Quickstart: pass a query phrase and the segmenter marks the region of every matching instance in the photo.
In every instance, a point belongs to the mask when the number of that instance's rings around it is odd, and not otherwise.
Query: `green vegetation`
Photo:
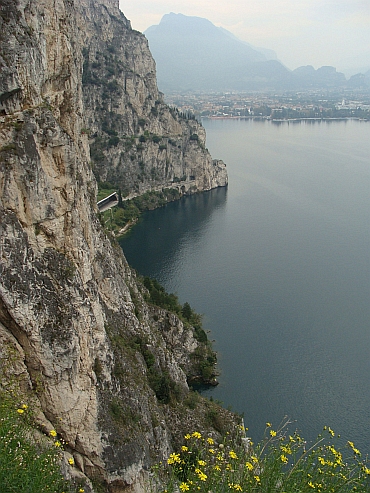
[[[147,277],[143,277],[143,283],[148,292],[145,297],[146,301],[176,314],[182,320],[185,325],[193,330],[193,334],[195,338],[200,344],[190,356],[192,363],[193,371],[188,377],[188,381],[189,385],[200,383],[205,384],[210,383],[214,384],[216,375],[215,370],[217,359],[216,355],[212,349],[211,344],[202,326],[202,316],[194,311],[187,301],[182,306],[179,302],[178,298],[175,294],[166,292],[163,286],[160,285],[157,280]]]
[[[32,413],[27,404],[23,402],[17,404],[12,394],[2,392],[0,396],[0,479],[1,491],[8,492],[37,493],[74,492],[78,491],[82,493],[85,489],[73,485],[65,480],[62,475],[60,469],[63,441],[59,439],[55,430],[51,430],[49,439],[38,435],[33,424]],[[72,467],[74,462],[71,457],[68,461]]]
[[[108,231],[112,232],[117,235],[122,228],[138,219],[142,212],[164,206],[169,202],[181,198],[177,189],[164,189],[161,191],[149,191],[141,195],[128,200],[123,200],[119,191],[120,200],[117,206],[101,214],[101,219],[102,223]],[[117,190],[110,182],[99,182],[99,190],[97,200],[101,200]]]
[[[207,343],[208,339],[206,334],[202,327],[202,316],[194,311],[193,310],[187,301],[182,306],[175,294],[166,292],[163,286],[161,286],[157,280],[148,277],[144,277],[143,282],[144,285],[148,291],[146,301],[172,312],[176,314],[184,323],[193,327],[194,331],[194,336],[200,343]],[[216,364],[214,360],[212,364]]]
[[[99,186],[98,190],[97,201],[99,201],[117,191],[117,190],[112,183],[108,182],[99,182]]]
[[[245,430],[241,425],[239,434],[234,437],[228,436],[217,443],[211,436],[204,437],[197,431],[184,436],[185,441],[179,452],[170,454],[166,462],[154,468],[156,476],[165,486],[165,490],[169,493],[177,491],[185,492],[208,493],[242,492],[249,493],[309,493],[314,492],[329,493],[370,492],[370,472],[368,461],[362,459],[361,454],[351,441],[344,446],[338,446],[338,438],[330,427],[325,427],[322,433],[312,445],[308,444],[296,431],[289,436],[288,429],[289,421],[285,421],[276,431],[267,423],[264,436],[261,442],[254,446],[252,442],[245,438]]]
[[[181,394],[181,390],[179,386],[172,379],[167,371],[160,372],[154,368],[150,368],[148,374],[148,379],[150,387],[153,389],[159,402],[164,404],[168,404],[171,402],[178,401]]]
[[[114,398],[109,404],[109,411],[111,415],[115,421],[117,425],[122,426],[128,426],[131,424],[136,424],[140,422],[140,415],[134,412],[129,406],[125,406],[123,400],[118,398]]]
[[[164,287],[160,285],[156,279],[152,279],[148,277],[144,277],[143,283],[149,293],[146,298],[146,301],[177,314],[177,315],[181,317],[182,311],[182,307],[179,302],[178,297],[174,294],[170,294],[165,291]]]

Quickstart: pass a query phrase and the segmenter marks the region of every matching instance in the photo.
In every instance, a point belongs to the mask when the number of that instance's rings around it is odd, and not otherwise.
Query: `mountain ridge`
[[[148,39],[150,48],[156,61],[159,87],[165,92],[193,90],[199,91],[291,90],[345,88],[347,83],[345,76],[333,68],[323,67],[307,71],[303,66],[291,71],[285,67],[273,52],[268,59],[264,53],[268,55],[269,51],[254,48],[250,44],[240,40],[225,29],[216,27],[207,19],[171,13],[164,15],[159,25],[149,27],[144,33]]]

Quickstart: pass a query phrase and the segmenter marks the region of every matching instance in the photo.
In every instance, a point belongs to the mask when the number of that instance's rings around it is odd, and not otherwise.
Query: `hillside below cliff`
[[[189,379],[203,378],[206,366],[209,381],[214,375],[215,356],[203,333],[187,321],[153,303],[146,284],[129,267],[119,246],[107,237],[98,219],[96,206],[97,180],[114,182],[127,195],[154,189],[173,188],[181,194],[201,191],[227,184],[227,173],[223,162],[213,161],[204,147],[204,129],[196,122],[182,119],[165,105],[156,87],[154,63],[144,37],[132,29],[114,0],[2,0],[0,7],[0,337],[1,389],[16,388],[17,396],[32,405],[44,434],[53,429],[66,444],[66,453],[75,460],[68,473],[86,483],[85,492],[94,491],[91,480],[104,492],[145,491],[151,464],[165,459],[186,432],[197,429],[216,437],[234,426],[235,416],[189,391]]]

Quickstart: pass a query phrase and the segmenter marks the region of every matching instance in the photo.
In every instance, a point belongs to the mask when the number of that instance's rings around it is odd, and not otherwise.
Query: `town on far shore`
[[[305,92],[267,93],[214,92],[210,93],[198,92],[174,93],[165,95],[165,100],[168,105],[176,107],[184,116],[198,119],[205,118],[259,118],[275,120],[290,120],[313,119],[317,120],[328,119],[343,119],[352,118],[370,121],[370,92],[351,91],[347,90],[339,91],[323,91],[313,90]]]

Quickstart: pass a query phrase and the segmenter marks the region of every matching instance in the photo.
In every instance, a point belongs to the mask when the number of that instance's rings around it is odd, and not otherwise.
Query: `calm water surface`
[[[121,243],[129,262],[141,273],[155,277],[170,291],[178,294],[181,302],[189,301],[193,308],[204,314],[204,324],[215,344],[221,370],[220,385],[207,393],[243,414],[252,438],[260,440],[267,420],[276,425],[287,415],[297,421],[296,425],[307,439],[314,439],[326,424],[370,454],[370,123],[356,121],[277,124],[248,120],[205,120],[208,147],[214,157],[223,159],[228,165],[230,187],[191,197],[144,215],[143,219]]]

